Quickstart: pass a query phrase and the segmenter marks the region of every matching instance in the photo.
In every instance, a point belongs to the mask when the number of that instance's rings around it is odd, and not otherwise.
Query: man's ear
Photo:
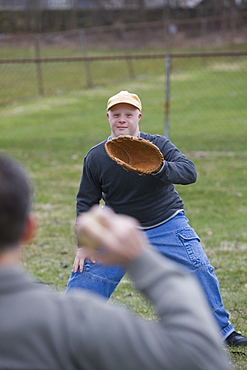
[[[27,218],[25,227],[22,238],[22,243],[25,244],[26,244],[32,241],[32,240],[35,235],[37,227],[37,220],[34,214],[32,213],[30,213]]]

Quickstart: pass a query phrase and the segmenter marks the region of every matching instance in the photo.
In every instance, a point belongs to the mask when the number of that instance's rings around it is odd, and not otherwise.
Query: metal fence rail
[[[216,56],[214,57],[223,56],[234,56],[247,55],[247,51],[233,51],[231,52],[208,52],[174,53],[167,53],[145,54],[133,54],[105,56],[97,56],[75,57],[65,57],[43,58],[30,58],[8,59],[0,59],[0,64],[17,63],[36,63],[59,62],[65,62],[86,61],[91,61],[114,60],[118,60],[141,59],[148,59],[165,58],[169,54],[171,58],[177,58],[200,57],[209,57]]]

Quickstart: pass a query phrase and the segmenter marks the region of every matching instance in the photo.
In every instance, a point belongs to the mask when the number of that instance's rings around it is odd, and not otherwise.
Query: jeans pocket
[[[178,232],[178,236],[182,244],[186,250],[189,258],[193,265],[197,268],[204,265],[209,264],[209,261],[200,243],[200,239],[196,232],[191,228],[187,228],[189,229],[184,229]]]

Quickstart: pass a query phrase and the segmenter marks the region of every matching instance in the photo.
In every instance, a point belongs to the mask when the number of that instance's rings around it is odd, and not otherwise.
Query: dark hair
[[[31,208],[31,200],[32,196],[31,183],[25,171],[18,163],[6,156],[0,154],[0,252],[16,245],[20,241],[25,225],[26,220]]]

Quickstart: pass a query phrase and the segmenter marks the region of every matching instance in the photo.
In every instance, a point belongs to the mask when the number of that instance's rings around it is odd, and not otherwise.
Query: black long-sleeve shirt
[[[184,206],[183,202],[174,187],[174,184],[186,184],[195,183],[197,176],[194,164],[183,154],[166,138],[160,135],[152,135],[141,131],[140,136],[158,146],[164,157],[165,161],[161,170],[150,175],[139,175],[134,172],[127,172],[107,155],[104,146],[106,140],[91,148],[84,160],[83,172],[77,197],[77,215],[88,210],[92,206],[99,203],[101,199],[117,213],[126,214],[136,218],[141,224],[143,228],[149,228],[159,224],[165,221]]]

